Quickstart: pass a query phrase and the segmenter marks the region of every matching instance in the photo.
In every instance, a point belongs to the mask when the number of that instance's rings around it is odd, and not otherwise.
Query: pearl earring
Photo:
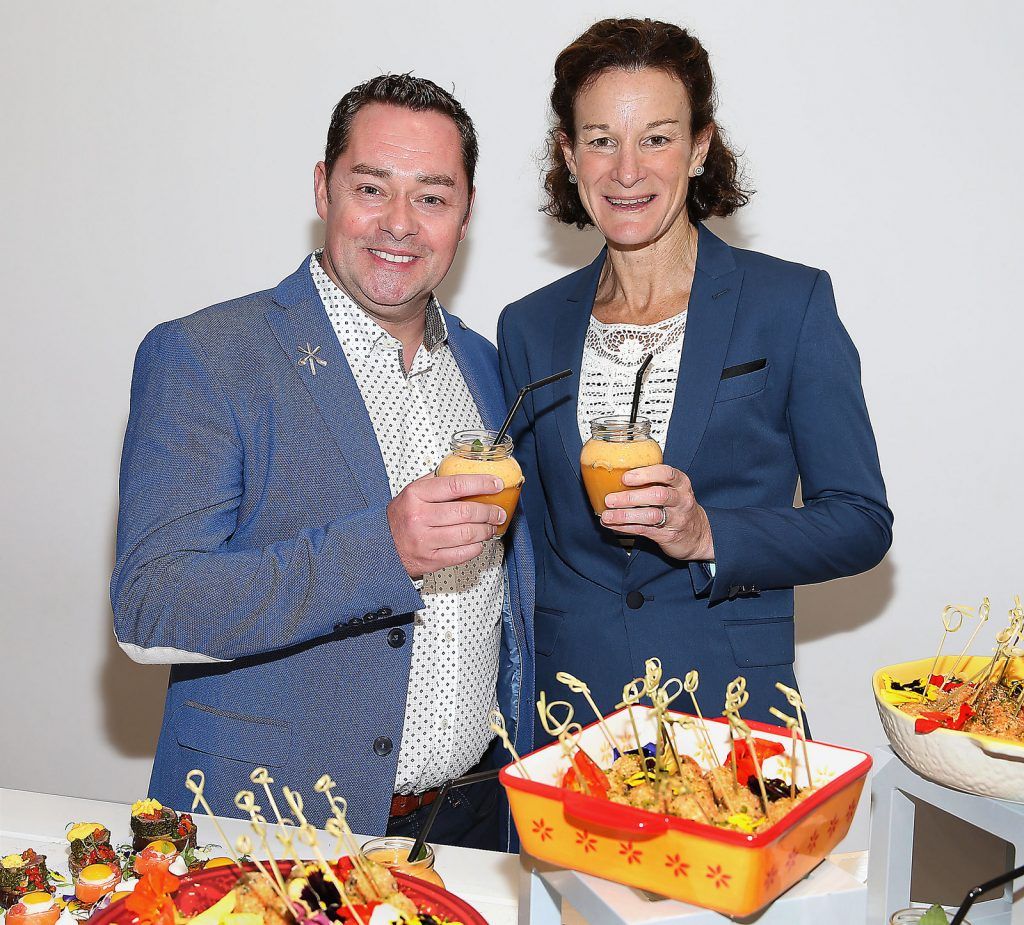
[[[694,177],[698,177],[704,174],[704,165],[698,165],[694,171]]]

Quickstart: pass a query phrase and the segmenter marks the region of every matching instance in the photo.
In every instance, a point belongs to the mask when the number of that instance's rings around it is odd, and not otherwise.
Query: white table
[[[65,830],[70,822],[97,822],[110,830],[113,845],[130,841],[130,805],[0,788],[0,856],[30,848],[47,855],[47,866],[63,875],[68,876]],[[436,866],[448,889],[472,905],[493,925],[516,925],[520,866],[518,857],[501,853],[439,845],[435,846]],[[197,825],[199,844],[223,843],[209,818],[198,811],[193,817]],[[252,834],[247,822],[234,819],[219,819],[225,833],[232,840],[243,834]],[[320,846],[327,856],[333,856],[334,838],[321,832]]]
[[[130,841],[130,805],[0,788],[0,856],[30,848],[47,855],[47,865],[67,877],[66,828],[70,822],[96,822],[109,828],[114,845]],[[491,925],[514,925],[518,922],[520,877],[529,874],[530,866],[514,855],[440,845],[435,847],[437,869],[449,890],[474,906]],[[789,892],[811,895],[843,890],[853,903],[862,903],[866,868],[866,852],[834,856]],[[567,871],[565,875],[604,895],[609,903],[634,903],[637,921],[653,921],[650,916],[657,910],[661,916],[678,913],[683,904],[641,902],[630,888]],[[223,843],[210,819],[200,812],[195,814],[199,844]],[[243,834],[252,834],[247,822],[235,819],[218,819],[226,835],[233,840]],[[334,838],[321,832],[320,845],[326,856],[333,856]],[[575,924],[582,920],[571,910],[564,913],[564,920]],[[713,913],[707,914],[726,923],[731,920]]]

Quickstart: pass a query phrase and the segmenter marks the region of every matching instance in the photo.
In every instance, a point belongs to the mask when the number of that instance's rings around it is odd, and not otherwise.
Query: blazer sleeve
[[[861,386],[859,356],[837,313],[831,282],[826,272],[818,272],[798,335],[787,407],[789,431],[802,486],[803,508],[706,508],[715,544],[716,568],[710,591],[710,604],[734,596],[737,591],[789,587],[857,574],[878,564],[891,544],[893,516],[888,506],[875,443]]]
[[[331,635],[342,622],[385,608],[398,615],[422,609],[423,603],[398,558],[383,505],[345,516],[261,548],[229,548],[244,490],[244,451],[232,409],[217,381],[194,348],[180,322],[170,322],[155,329],[140,346],[133,375],[131,408],[122,457],[116,564],[110,585],[115,635],[128,656],[142,663],[216,662],[269,653]]]

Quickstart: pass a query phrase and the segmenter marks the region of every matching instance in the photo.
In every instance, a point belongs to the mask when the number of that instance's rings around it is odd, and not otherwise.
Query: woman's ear
[[[557,142],[561,151],[563,158],[570,173],[575,176],[578,175],[572,141],[565,135],[560,133],[557,138]]]
[[[693,175],[693,170],[699,166],[703,166],[708,154],[712,138],[717,128],[714,123],[710,123],[695,137],[691,155],[690,174]]]

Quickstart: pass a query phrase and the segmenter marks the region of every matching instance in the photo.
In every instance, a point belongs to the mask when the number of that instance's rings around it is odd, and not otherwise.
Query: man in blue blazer
[[[115,631],[122,648],[136,661],[172,665],[150,795],[178,809],[192,805],[184,780],[193,767],[204,772],[206,797],[218,814],[239,815],[233,800],[257,766],[304,795],[307,818],[321,826],[331,813],[314,781],[329,773],[347,800],[352,828],[366,834],[416,834],[442,781],[499,760],[487,719],[496,703],[520,752],[531,748],[533,694],[533,571],[525,518],[515,518],[503,541],[492,539],[505,516],[500,507],[465,499],[501,490],[500,481],[486,476],[433,477],[455,429],[498,427],[505,410],[494,347],[438,305],[431,292],[445,275],[469,223],[477,149],[473,124],[455,99],[428,80],[384,74],[347,93],[334,112],[324,159],[314,171],[317,208],[326,225],[325,245],[277,286],[156,327],[137,353],[121,472],[116,564],[111,589]],[[508,846],[498,836],[497,785],[461,790],[441,811],[433,839],[493,849]]]

